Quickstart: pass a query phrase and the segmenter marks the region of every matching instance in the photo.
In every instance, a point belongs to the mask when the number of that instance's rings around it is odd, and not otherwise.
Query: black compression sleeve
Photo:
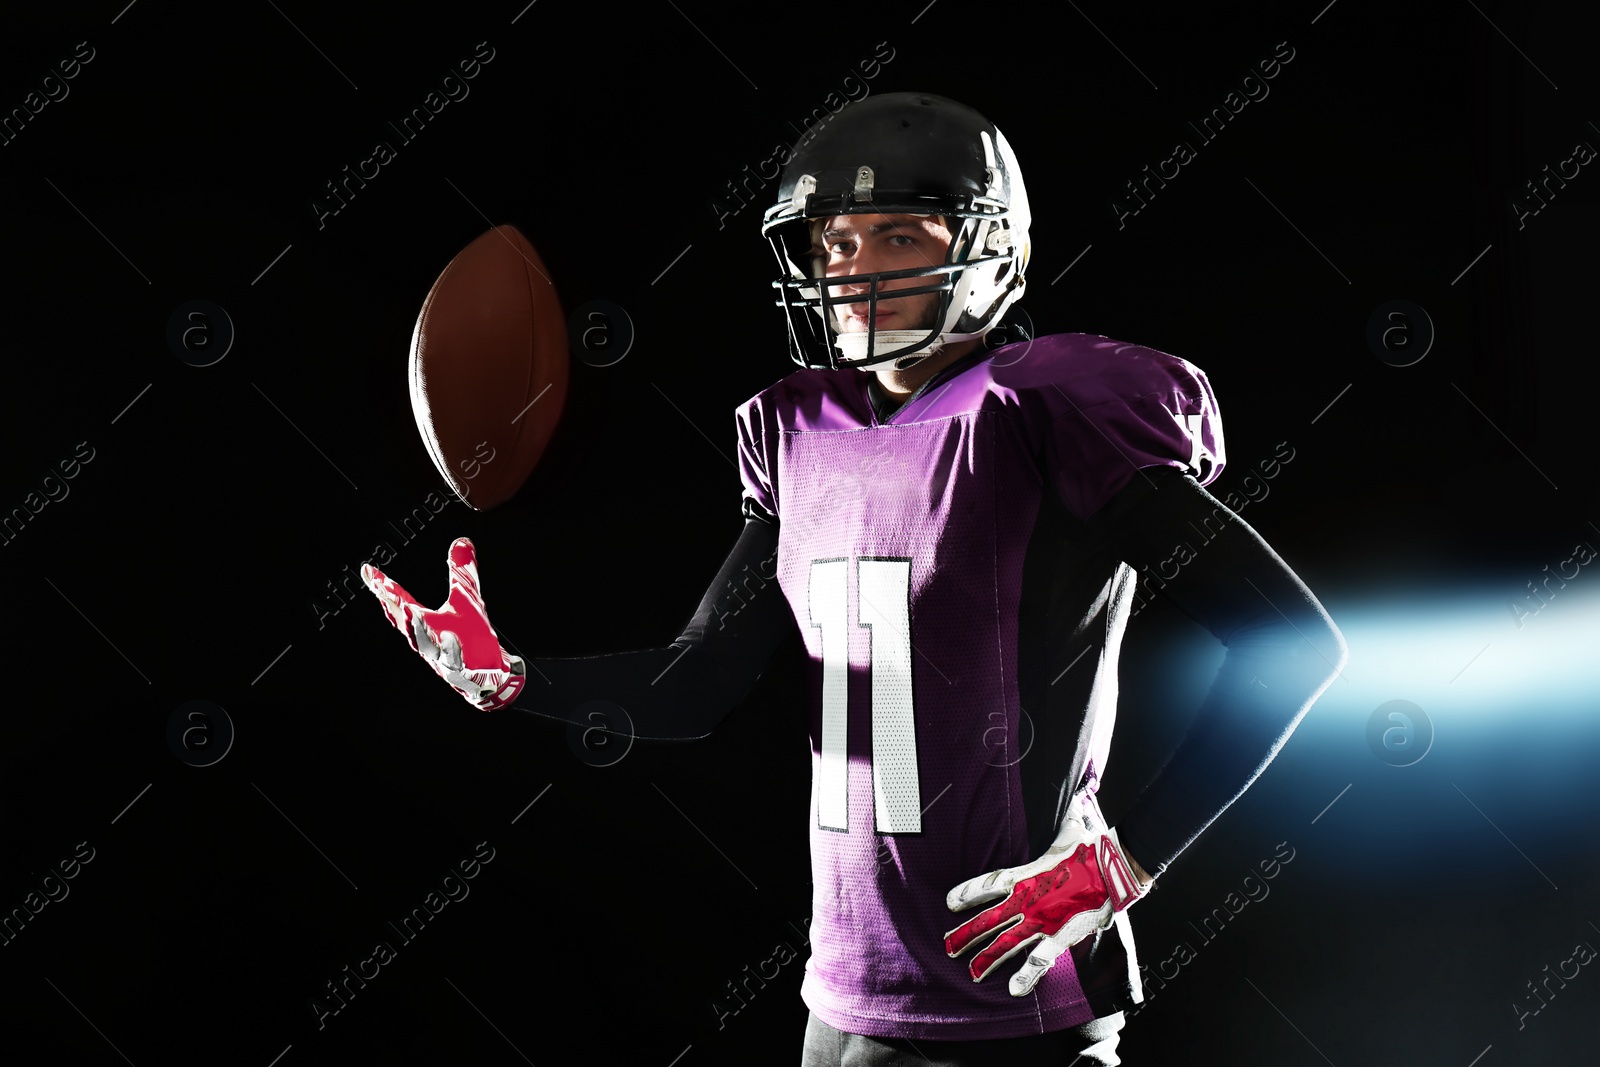
[[[515,706],[516,710],[648,739],[691,739],[706,736],[752,688],[783,637],[794,629],[793,617],[776,579],[777,524],[751,518],[680,636],[666,647],[578,658],[526,658],[527,682]],[[591,703],[597,700],[621,707],[624,717]],[[592,720],[587,713],[599,707],[602,715]]]
[[[1105,539],[1152,586],[1225,644],[1227,653],[1189,731],[1151,783],[1139,794],[1117,823],[1120,839],[1148,874],[1157,875],[1248,787],[1275,755],[1315,699],[1343,667],[1347,655],[1343,637],[1309,589],[1251,527],[1187,475],[1173,468],[1150,468],[1090,521],[1090,532]]]

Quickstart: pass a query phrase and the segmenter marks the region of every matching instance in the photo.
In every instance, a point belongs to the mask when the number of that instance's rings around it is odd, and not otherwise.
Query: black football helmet
[[[791,358],[802,367],[870,369],[893,360],[902,368],[929,356],[944,344],[985,336],[1023,292],[1029,251],[1030,211],[1017,160],[1001,132],[975,110],[943,97],[919,92],[873,95],[846,106],[795,146],[780,180],[777,202],[764,213],[762,230],[778,258],[781,279],[774,283],[788,321]],[[816,253],[813,222],[847,214],[943,215],[949,223],[953,237],[944,263],[926,268],[824,278],[824,258]],[[940,295],[933,327],[925,330],[875,330],[880,283],[901,278],[925,278],[928,284],[892,291],[892,298],[931,293]],[[863,301],[870,305],[867,332],[840,332],[835,307]],[[854,295],[838,286],[863,287],[865,292]]]

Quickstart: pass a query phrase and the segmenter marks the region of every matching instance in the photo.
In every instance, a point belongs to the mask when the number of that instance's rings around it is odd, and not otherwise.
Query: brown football
[[[414,328],[409,361],[410,394],[417,426],[431,459],[457,496],[475,510],[488,510],[512,498],[535,468],[556,429],[566,398],[570,369],[565,317],[547,269],[529,241],[512,225],[499,225],[479,236],[452,259],[429,290]]]

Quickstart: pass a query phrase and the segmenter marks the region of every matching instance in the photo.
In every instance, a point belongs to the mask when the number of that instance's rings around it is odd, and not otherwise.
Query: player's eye
[[[847,255],[853,253],[855,246],[853,242],[841,240],[829,243],[828,248],[829,253],[835,255]]]

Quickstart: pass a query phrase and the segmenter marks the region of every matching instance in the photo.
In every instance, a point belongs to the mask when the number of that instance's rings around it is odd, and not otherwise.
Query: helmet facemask
[[[797,344],[826,344],[836,355],[830,366],[872,369],[893,361],[897,369],[906,369],[947,345],[982,338],[1021,291],[1017,249],[1010,246],[1004,222],[987,216],[944,216],[953,233],[942,263],[916,268],[827,277],[824,273],[826,256],[815,251],[812,235],[823,218],[797,218],[770,237],[788,278],[775,285],[781,295],[778,304],[790,312],[791,339]],[[939,296],[930,319],[905,328],[881,329],[876,327],[878,303],[931,294]],[[861,302],[869,305],[866,331],[842,330],[842,309]],[[794,311],[810,309],[810,329],[802,340],[794,335],[802,328]],[[923,283],[900,289],[884,286],[907,278]],[[874,213],[911,214],[877,208]],[[1007,280],[1014,278],[1018,284],[1007,288]]]

